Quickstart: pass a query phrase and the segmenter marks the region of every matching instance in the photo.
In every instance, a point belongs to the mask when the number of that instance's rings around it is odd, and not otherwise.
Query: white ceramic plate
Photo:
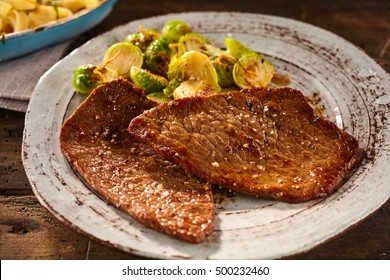
[[[23,147],[23,159],[25,168],[35,193],[42,204],[57,218],[69,226],[93,238],[124,251],[153,258],[216,259],[274,259],[305,251],[341,233],[361,220],[380,207],[390,196],[389,183],[390,179],[389,164],[390,147],[389,134],[389,108],[390,76],[362,51],[343,39],[331,33],[313,26],[289,19],[262,15],[218,12],[173,14],[136,21],[119,27],[90,41],[53,66],[40,80],[33,94],[26,117]],[[309,96],[318,95],[327,117],[356,137],[367,154],[367,158],[352,177],[334,194],[327,198],[299,204],[290,204],[239,196],[227,200],[216,208],[216,225],[214,233],[203,243],[195,245],[180,241],[146,228],[126,215],[109,205],[89,190],[72,170],[59,148],[59,134],[63,121],[81,101],[81,96],[74,96],[71,82],[73,70],[81,64],[101,62],[103,54],[110,44],[123,40],[128,33],[136,32],[140,24],[146,28],[160,29],[164,23],[173,19],[182,19],[191,25],[194,31],[204,34],[222,46],[223,39],[228,33],[253,49],[266,55],[275,67],[277,72],[287,75],[291,81],[290,86],[297,88]]]
[[[36,51],[53,44],[68,40],[90,29],[99,23],[108,16],[117,0],[102,0],[100,6],[94,9],[90,10],[85,9],[75,13],[72,15],[63,19],[40,26],[33,29],[29,29],[18,32],[8,34],[3,37],[0,46],[0,62],[14,58]]]

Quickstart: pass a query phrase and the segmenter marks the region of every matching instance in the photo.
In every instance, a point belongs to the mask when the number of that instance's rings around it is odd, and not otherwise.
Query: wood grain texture
[[[57,224],[54,218],[43,208],[40,205],[34,196],[5,196],[0,199],[1,205],[0,209],[1,213],[1,223],[0,227],[1,233],[0,243],[1,241],[0,254],[3,259],[24,259],[26,255],[30,259],[84,259],[88,241],[85,237],[75,235],[68,231],[64,231],[63,226]]]
[[[48,211],[40,205],[32,192],[21,161],[21,147],[24,124],[24,114],[0,109],[0,259],[139,259],[138,256],[121,252],[107,247],[67,228],[54,219]],[[165,1],[131,2],[119,0],[110,16],[102,23],[91,31],[75,40],[72,49],[90,38],[128,21],[166,13],[190,11],[236,11],[269,14],[292,18],[318,26],[337,34],[361,48],[388,72],[390,71],[390,22],[388,18],[390,11],[390,2],[386,0],[362,1],[343,0],[331,1],[309,1],[265,0],[260,3],[252,0],[232,1]],[[390,200],[371,216],[341,235],[305,253],[289,257],[288,259],[390,259]]]

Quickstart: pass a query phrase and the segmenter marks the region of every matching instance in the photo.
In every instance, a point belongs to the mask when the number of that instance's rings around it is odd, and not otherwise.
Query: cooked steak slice
[[[187,174],[176,165],[159,157],[151,148],[137,140],[127,132],[127,128],[132,118],[158,104],[147,99],[141,90],[124,80],[116,80],[96,89],[77,109],[73,114],[63,125],[60,138],[62,152],[76,171],[82,176],[92,189],[113,205],[121,209],[146,226],[178,238],[195,243],[201,242],[206,236],[212,232],[214,223],[214,208],[211,189],[207,183],[202,183],[198,179]]]
[[[357,140],[331,122],[316,116],[303,95],[297,90],[286,88],[279,89],[255,89],[220,94],[212,96],[181,99],[154,108],[133,119],[129,127],[130,133],[149,145],[163,157],[179,165],[189,172],[212,183],[241,193],[288,202],[301,202],[328,195],[334,192],[361,156]]]

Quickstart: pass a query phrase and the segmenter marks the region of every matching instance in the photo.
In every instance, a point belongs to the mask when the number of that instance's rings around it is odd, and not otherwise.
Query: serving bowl
[[[106,18],[112,10],[116,0],[102,0],[100,6],[91,10],[84,9],[71,15],[71,16],[34,28],[3,35],[0,44],[0,62],[25,55],[51,45],[68,40],[90,29],[98,24]]]

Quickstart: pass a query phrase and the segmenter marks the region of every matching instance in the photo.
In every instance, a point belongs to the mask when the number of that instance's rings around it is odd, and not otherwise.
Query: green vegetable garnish
[[[106,52],[101,66],[81,66],[75,70],[73,82],[75,88],[78,92],[87,93],[100,84],[117,78],[121,76],[132,81],[137,86],[143,89],[149,98],[161,102],[191,96],[217,94],[223,91],[234,90],[238,88],[252,88],[268,86],[274,74],[274,69],[270,62],[261,55],[240,42],[230,37],[224,39],[225,48],[216,47],[211,40],[200,34],[194,33],[188,24],[180,20],[173,20],[166,23],[161,30],[161,33],[152,29],[145,29],[140,25],[138,32],[128,34],[123,42],[111,45]],[[3,33],[3,44],[6,39]]]
[[[192,31],[191,27],[186,23],[180,20],[172,20],[164,25],[161,32],[162,38],[168,42],[169,43],[175,43],[179,42],[181,36],[182,36],[188,33],[191,33]]]
[[[227,53],[232,56],[239,59],[240,58],[245,55],[256,53],[244,45],[240,42],[229,37],[227,37],[224,39],[224,43],[227,49]]]
[[[82,65],[78,67],[74,70],[73,78],[72,82],[73,86],[78,93],[82,93],[86,94],[90,93],[93,89],[102,84],[105,82],[104,76],[98,72],[95,70],[97,70],[97,66],[90,64],[86,65]]]
[[[171,60],[172,55],[173,55],[168,43],[163,40],[154,40],[147,48],[144,54],[145,65],[147,69],[154,73],[165,77],[167,76],[168,66]]]
[[[218,82],[221,87],[228,87],[234,85],[234,80],[232,75],[234,66],[238,60],[233,57],[225,54],[219,56],[212,59],[212,63],[214,67],[216,70],[218,77]]]
[[[188,34],[181,36],[179,40],[178,47],[178,51],[179,55],[183,54],[188,51],[195,50],[203,53],[207,51],[207,44],[209,43],[207,39],[203,36],[199,34],[193,33],[188,33]]]
[[[143,56],[142,52],[140,48],[130,43],[122,42],[123,43],[118,43],[111,45],[105,53],[103,61],[105,68],[112,70],[110,71],[115,71],[121,76],[125,78],[129,77],[130,68],[133,66],[142,67],[143,61]]]
[[[143,29],[141,26],[138,33],[129,34],[124,41],[125,42],[131,43],[136,46],[138,47],[144,52],[151,43],[155,40],[161,39],[160,38],[160,34],[156,31],[152,29]]]
[[[159,92],[163,90],[168,84],[168,80],[161,76],[152,73],[144,69],[134,66],[133,66],[130,71],[130,77],[131,79],[135,85],[141,88],[147,93]]]
[[[167,97],[163,92],[157,92],[153,93],[147,94],[147,98],[148,98],[155,101],[160,103],[164,103],[167,102],[172,101],[172,98]]]
[[[216,93],[218,93],[222,90],[218,84],[218,75],[208,56],[197,51],[189,51],[173,60],[169,66],[168,77],[170,80],[174,79],[181,83],[186,82],[180,89],[180,94],[174,94],[179,91],[176,87],[173,97],[178,98],[182,96],[192,96],[196,95],[196,92],[205,90],[209,91],[212,90]]]
[[[241,88],[245,88],[266,87],[272,79],[274,73],[274,69],[268,60],[255,53],[251,54],[245,55],[238,60],[233,69],[233,77],[235,84]]]

